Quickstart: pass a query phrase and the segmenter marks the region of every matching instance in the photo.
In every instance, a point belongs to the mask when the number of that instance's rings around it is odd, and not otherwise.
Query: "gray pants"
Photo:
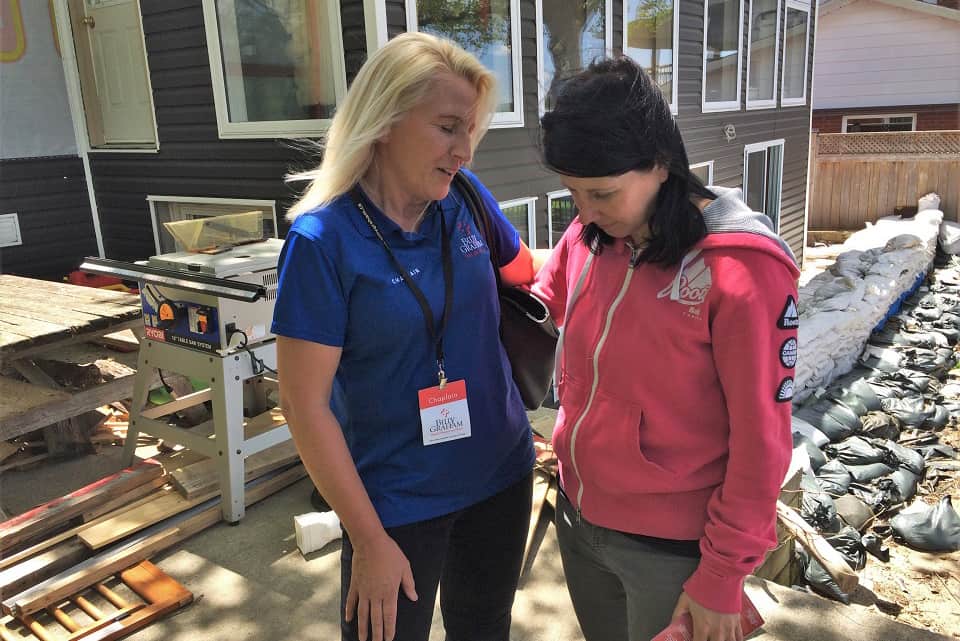
[[[558,498],[556,528],[566,581],[576,614],[586,641],[648,641],[669,624],[672,612],[682,591],[682,585],[698,566],[699,558],[673,554],[616,531],[594,525],[581,518],[578,523],[577,512],[562,494]]]

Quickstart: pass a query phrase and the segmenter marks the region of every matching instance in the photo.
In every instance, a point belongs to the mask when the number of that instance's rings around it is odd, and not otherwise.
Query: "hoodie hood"
[[[715,186],[707,187],[718,196],[703,211],[708,234],[697,246],[686,254],[682,259],[670,289],[670,300],[679,300],[685,271],[697,258],[704,249],[721,248],[744,248],[763,252],[775,257],[788,266],[795,279],[800,275],[794,255],[788,244],[774,232],[771,221],[766,215],[754,211],[743,201],[741,189]]]

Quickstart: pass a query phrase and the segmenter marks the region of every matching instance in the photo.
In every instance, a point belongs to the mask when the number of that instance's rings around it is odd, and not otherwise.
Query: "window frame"
[[[673,4],[673,26],[672,69],[673,79],[671,83],[672,87],[672,94],[670,98],[670,110],[673,115],[678,115],[679,38],[679,18],[680,12],[679,8],[680,0],[672,0]],[[628,32],[627,30],[628,18],[627,8],[630,0],[623,0],[621,7],[622,17],[622,34],[621,51],[627,56],[627,40]],[[742,5],[743,0],[740,0]]]
[[[162,254],[161,248],[156,204],[166,204],[226,205],[233,206],[249,206],[262,209],[269,209],[273,221],[274,237],[279,237],[279,230],[277,222],[276,200],[205,197],[177,196],[153,195],[147,195],[146,199],[150,210],[151,226],[153,233],[156,255]]]
[[[708,167],[708,180],[704,185],[712,185],[714,177],[714,170],[715,162],[713,159],[708,161],[691,164],[689,165],[689,169],[692,170],[696,168],[704,167]]]
[[[23,244],[22,234],[20,229],[18,212],[4,213],[0,215],[0,224],[5,223],[11,226],[12,234],[10,237],[6,237],[0,236],[0,248],[19,246]]]
[[[743,77],[743,70],[744,4],[745,0],[739,0],[739,26],[737,64],[738,73],[736,98],[734,101],[712,102],[706,102],[706,84],[707,62],[706,58],[707,48],[709,5],[710,0],[704,0],[703,4],[704,10],[702,52],[701,105],[701,113],[707,113],[737,111],[741,109]]]
[[[501,210],[508,208],[523,205],[527,206],[527,212],[528,238],[524,239],[522,232],[520,235],[529,248],[536,248],[536,203],[538,199],[535,195],[534,197],[524,197],[512,199],[497,203]]]
[[[804,44],[803,87],[803,95],[799,98],[786,98],[784,90],[786,75],[781,69],[780,102],[781,107],[794,106],[803,106],[807,105],[809,72],[810,30],[812,9],[809,2],[802,0],[786,0],[783,12],[784,32],[783,53],[786,54],[786,24],[787,10],[791,9],[806,12],[806,36]],[[783,64],[784,70],[787,65]]]
[[[548,243],[548,248],[553,248],[553,228],[552,201],[562,198],[568,197],[572,199],[572,194],[569,189],[561,189],[552,191],[546,193],[547,199],[547,213],[548,223],[547,227]]]
[[[744,146],[743,160],[743,173],[741,193],[744,202],[747,203],[748,183],[749,179],[748,170],[748,159],[750,154],[760,151],[765,151],[772,147],[781,146],[780,165],[778,192],[778,197],[779,201],[778,205],[777,218],[774,222],[771,218],[771,221],[774,225],[774,231],[779,234],[780,224],[782,219],[783,187],[783,171],[785,164],[785,139],[776,139],[761,142],[748,144]],[[767,178],[766,169],[763,177],[764,183],[764,194],[766,194]],[[767,212],[760,212],[769,217]]]
[[[882,118],[885,120],[885,124],[889,124],[889,118],[899,117],[903,118],[907,117],[911,117],[911,132],[916,132],[917,120],[917,113],[892,113],[870,114],[847,114],[842,116],[841,133],[845,134],[850,133],[873,133],[871,132],[847,132],[847,126],[850,119]]]
[[[746,77],[744,81],[745,88],[746,110],[773,109],[777,108],[779,95],[778,90],[778,82],[780,62],[780,45],[781,23],[785,14],[785,9],[781,12],[782,0],[775,0],[777,7],[776,27],[774,37],[773,68],[773,79],[772,83],[773,95],[771,99],[757,100],[751,101],[749,96],[750,90],[750,80],[752,45],[752,29],[753,11],[756,0],[751,0],[748,15],[747,53],[746,58]]]
[[[299,138],[322,136],[329,128],[332,119],[281,120],[246,122],[231,122],[227,100],[226,83],[223,68],[219,22],[215,0],[202,0],[203,15],[219,139]],[[329,44],[334,76],[334,87],[337,106],[344,99],[347,89],[340,3],[321,0],[326,11],[331,30],[335,37],[329,38]]]
[[[546,98],[546,89],[544,77],[545,62],[543,56],[543,0],[535,0],[536,47],[537,75],[537,93],[538,115],[543,116],[546,112],[544,106]],[[612,12],[613,0],[604,0],[604,19],[605,23],[604,44],[607,57],[611,57],[613,52],[612,31]]]
[[[510,112],[494,112],[489,129],[524,127],[523,88],[523,77],[521,42],[520,15],[519,0],[509,0],[509,5],[511,25],[511,42],[512,84],[514,103],[514,109]],[[405,0],[407,32],[417,32],[419,28],[417,4],[416,0]]]

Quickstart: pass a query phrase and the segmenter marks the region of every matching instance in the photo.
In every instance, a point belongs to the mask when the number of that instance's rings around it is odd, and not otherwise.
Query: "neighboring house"
[[[813,97],[813,128],[820,133],[851,133],[858,132],[960,130],[960,11],[955,0],[938,4],[914,0],[825,0],[820,3]]]
[[[744,188],[749,203],[768,214],[799,256],[804,242],[810,114],[810,84],[816,13],[808,0],[409,0],[163,0],[49,0],[49,6],[37,0],[0,0],[3,45],[18,42],[15,29],[48,29],[47,44],[26,37],[26,47],[46,64],[43,75],[17,66],[14,56],[0,58],[3,84],[0,126],[5,140],[0,155],[0,214],[17,213],[16,218],[0,219],[2,271],[57,278],[88,254],[100,253],[112,258],[138,259],[177,248],[162,222],[252,210],[262,211],[268,231],[284,235],[283,215],[296,193],[281,180],[288,171],[316,165],[322,148],[297,139],[319,139],[367,53],[408,28],[448,35],[476,53],[499,77],[499,110],[473,164],[529,244],[547,248],[557,240],[575,212],[557,177],[541,166],[537,148],[539,116],[549,105],[546,95],[553,78],[585,64],[598,54],[624,52],[642,62],[658,80],[684,134],[691,164],[707,182]],[[71,143],[52,150],[38,143],[51,138]],[[61,36],[59,49],[52,44],[51,16]],[[20,79],[21,93],[6,91],[10,78]],[[22,143],[7,154],[9,134]],[[7,102],[19,104],[19,111],[8,111]]]

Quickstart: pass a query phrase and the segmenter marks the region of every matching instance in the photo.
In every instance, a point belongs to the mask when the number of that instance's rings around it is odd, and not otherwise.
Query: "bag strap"
[[[498,292],[502,289],[499,265],[499,250],[491,240],[494,237],[491,218],[476,187],[462,171],[458,171],[454,176],[453,182],[464,197],[465,202],[473,217],[476,226],[487,245],[497,285]]]

